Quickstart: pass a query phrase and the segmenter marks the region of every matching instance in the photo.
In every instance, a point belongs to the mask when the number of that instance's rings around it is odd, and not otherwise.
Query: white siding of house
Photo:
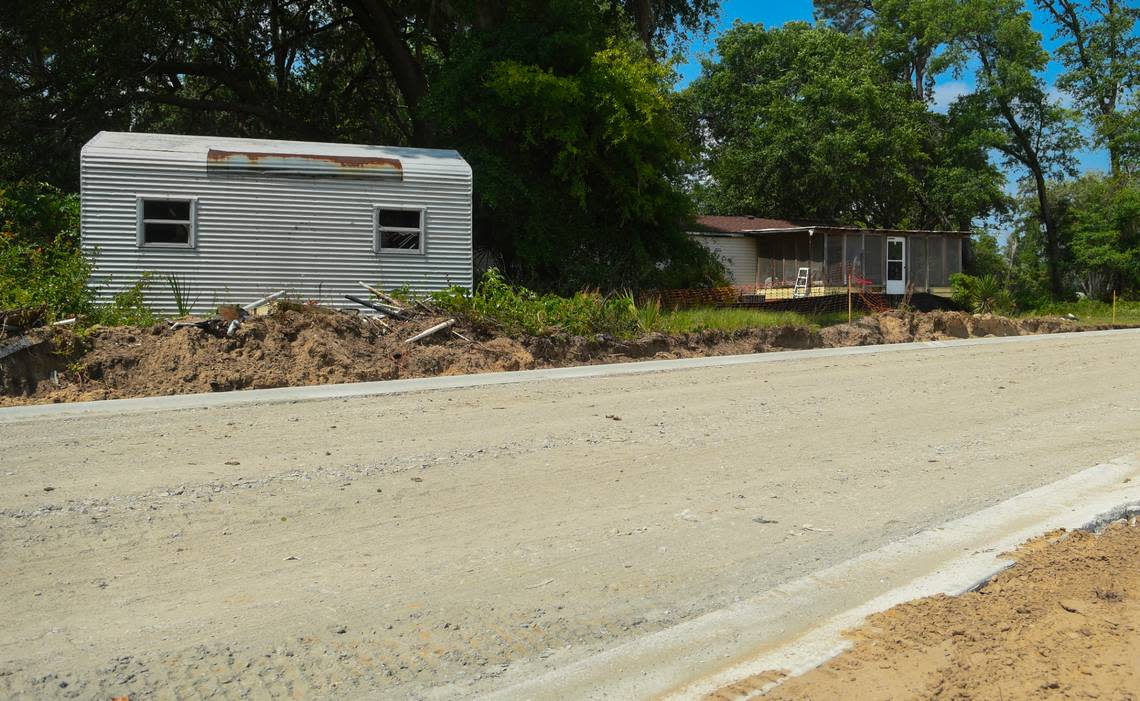
[[[755,241],[752,237],[727,237],[693,234],[694,239],[716,254],[724,265],[729,278],[729,282],[735,285],[754,285],[756,281],[757,265],[757,251]]]
[[[222,303],[247,303],[282,288],[298,299],[313,299],[329,305],[352,306],[342,295],[365,293],[356,283],[361,280],[387,289],[406,285],[417,291],[433,291],[452,285],[472,286],[472,177],[470,168],[457,152],[164,135],[101,133],[85,146],[81,159],[82,247],[96,261],[91,281],[104,300],[136,282],[145,271],[158,276],[147,294],[147,303],[158,312],[175,312],[173,297],[163,277],[172,273],[185,283],[200,312]],[[374,178],[207,174],[207,153],[212,148],[274,153],[398,158],[403,177]],[[142,248],[137,245],[137,199],[141,196],[196,199],[196,247],[192,248]],[[423,255],[374,252],[373,208],[382,205],[426,208]]]

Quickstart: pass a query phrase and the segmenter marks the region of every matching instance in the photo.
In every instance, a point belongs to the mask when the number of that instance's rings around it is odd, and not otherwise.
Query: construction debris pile
[[[78,333],[66,324],[46,326],[32,313],[0,313],[0,406],[383,380],[606,363],[987,336],[1020,335],[1091,329],[1063,319],[1016,319],[956,312],[889,312],[818,330],[802,326],[780,326],[727,332],[715,330],[673,335],[652,332],[634,339],[563,334],[513,337],[447,314],[428,300],[403,301],[362,284],[362,294],[348,296],[360,311],[292,301],[279,292],[243,306],[223,306],[210,318],[186,317],[148,327],[93,327]]]

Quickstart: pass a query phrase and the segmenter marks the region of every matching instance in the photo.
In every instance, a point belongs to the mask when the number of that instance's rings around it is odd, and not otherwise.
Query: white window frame
[[[136,195],[136,247],[150,249],[154,248],[169,249],[195,249],[197,242],[197,224],[198,198],[194,197],[159,195]],[[145,236],[145,227],[146,223],[159,223],[190,224],[188,243],[147,242]],[[146,201],[188,202],[190,220],[144,219],[144,206]]]
[[[375,253],[382,255],[408,255],[421,256],[426,255],[427,231],[427,223],[428,211],[426,207],[419,206],[378,204],[373,206],[373,249]],[[380,212],[383,210],[418,211],[420,225],[419,228],[380,226]],[[394,248],[382,248],[381,243],[383,232],[389,232],[410,234],[415,233],[419,235],[419,245],[417,249]]]

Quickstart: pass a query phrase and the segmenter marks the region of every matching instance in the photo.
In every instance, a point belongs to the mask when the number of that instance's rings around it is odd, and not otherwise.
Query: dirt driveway
[[[713,610],[762,590],[1137,448],[1140,431],[1140,378],[1135,335],[1040,337],[1028,343],[901,352],[314,402],[11,422],[0,422],[0,696],[7,698],[185,698],[450,697],[479,694]]]

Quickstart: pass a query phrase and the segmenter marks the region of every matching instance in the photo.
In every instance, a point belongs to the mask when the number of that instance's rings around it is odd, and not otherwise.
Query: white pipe
[[[244,306],[243,310],[247,312],[251,312],[257,308],[275,300],[285,295],[285,291],[281,290]]]

